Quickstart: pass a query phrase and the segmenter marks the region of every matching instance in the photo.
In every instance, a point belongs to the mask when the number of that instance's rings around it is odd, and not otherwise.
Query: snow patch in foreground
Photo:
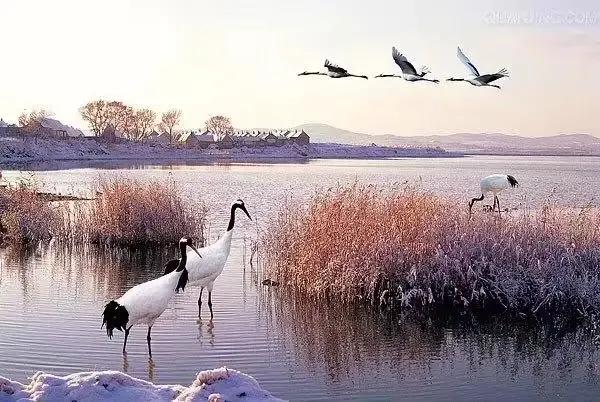
[[[112,402],[139,401],[157,402],[168,401],[195,402],[204,401],[213,402],[236,401],[244,402],[255,401],[282,401],[261,388],[254,378],[239,371],[223,368],[199,372],[193,383],[188,387],[177,385],[155,385],[150,382],[134,378],[126,374],[116,371],[89,372],[77,373],[62,377],[38,372],[32,378],[30,384],[26,385],[0,377],[0,402],[25,402],[29,401],[50,402],[76,401],[81,402],[114,401]]]

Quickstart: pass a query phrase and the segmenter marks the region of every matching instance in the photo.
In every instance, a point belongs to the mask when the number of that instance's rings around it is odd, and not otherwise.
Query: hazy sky
[[[321,122],[356,131],[402,135],[463,132],[501,132],[536,136],[561,133],[584,132],[600,136],[600,5],[597,0],[409,1],[320,0],[288,1],[111,0],[97,1],[67,0],[0,0],[0,116],[14,122],[22,110],[40,106],[52,110],[61,121],[85,127],[78,114],[78,107],[96,97],[119,100],[160,111],[173,107],[183,109],[184,127],[197,128],[212,114],[230,115],[236,127],[286,127],[309,122]],[[322,69],[325,57],[357,74],[374,75],[398,71],[390,55],[393,44],[418,65],[427,64],[436,78],[467,76],[467,71],[455,56],[459,44],[483,74],[507,67],[512,77],[500,81],[502,92],[492,88],[475,88],[466,83],[410,83],[395,79],[330,79],[326,77],[297,77],[297,72]]]

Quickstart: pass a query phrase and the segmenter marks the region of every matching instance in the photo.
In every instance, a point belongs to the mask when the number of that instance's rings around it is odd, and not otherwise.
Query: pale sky
[[[292,1],[107,0],[101,1],[65,0],[0,0],[0,117],[13,122],[22,111],[37,107],[48,108],[61,121],[88,129],[79,117],[78,108],[93,98],[115,99],[160,112],[174,107],[183,110],[183,127],[198,128],[211,114],[229,115],[236,128],[264,127],[283,128],[304,123],[328,123],[337,127],[375,134],[448,134],[456,132],[498,132],[535,136],[579,132],[600,136],[600,4],[595,0],[412,1],[316,0]],[[411,83],[395,79],[331,79],[319,76],[297,77],[298,72],[322,70],[325,57],[357,74],[399,73],[390,55],[394,45],[418,66],[429,65],[435,78],[468,77],[468,72],[455,56],[458,44],[483,74],[495,72],[506,66],[512,77],[498,81],[503,89],[473,87],[466,83]]]

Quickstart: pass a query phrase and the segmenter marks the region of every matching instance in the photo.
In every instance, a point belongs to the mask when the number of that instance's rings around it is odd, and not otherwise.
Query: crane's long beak
[[[242,205],[240,208],[247,216],[251,221],[252,219],[250,215],[246,209],[245,206]]]
[[[190,244],[190,249],[191,247],[193,251],[201,258],[202,258],[202,257],[198,251],[195,246],[191,245]]]

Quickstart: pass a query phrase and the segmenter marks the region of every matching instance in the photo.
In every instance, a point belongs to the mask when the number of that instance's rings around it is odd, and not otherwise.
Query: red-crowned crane
[[[475,86],[487,86],[494,87],[500,89],[500,86],[496,85],[490,83],[504,77],[508,77],[509,75],[507,70],[503,68],[496,73],[492,74],[487,74],[481,75],[477,69],[474,65],[461,50],[459,46],[457,49],[457,56],[470,71],[474,76],[474,78],[467,79],[457,78],[449,78],[448,81],[464,81],[469,83]]]
[[[498,197],[499,193],[506,189],[518,187],[519,183],[513,176],[504,174],[493,174],[482,179],[480,183],[481,193],[482,193],[480,197],[471,199],[469,203],[469,215],[471,215],[473,203],[480,201],[483,201],[486,194],[491,193],[494,195],[494,203],[492,207],[492,213],[497,205],[498,209],[498,213],[500,214],[500,203]]]
[[[151,329],[156,320],[166,309],[169,302],[176,292],[185,288],[188,278],[186,268],[187,258],[186,247],[189,246],[195,251],[199,259],[201,257],[198,251],[193,245],[192,238],[184,237],[179,242],[181,258],[173,271],[168,274],[147,282],[139,284],[130,289],[118,299],[110,301],[104,308],[102,328],[106,325],[107,336],[112,339],[114,329],[125,332],[125,335],[122,352],[126,354],[126,345],[131,327],[138,324],[148,325],[147,340],[149,354],[151,357]]]
[[[328,76],[332,78],[337,78],[354,77],[368,79],[368,77],[363,75],[355,75],[350,73],[345,69],[341,67],[331,63],[329,60],[325,60],[324,66],[329,71],[325,72],[308,72],[306,71],[298,74],[298,76],[313,75],[323,75]]]
[[[239,199],[231,205],[229,224],[225,234],[218,240],[214,243],[198,250],[202,258],[191,255],[187,263],[186,269],[188,273],[189,283],[193,285],[201,285],[200,294],[198,300],[198,318],[201,318],[202,295],[204,288],[208,288],[208,304],[212,320],[214,316],[212,306],[212,293],[214,282],[223,270],[230,253],[233,230],[235,225],[235,215],[237,208],[242,211],[251,219],[243,201]],[[165,266],[165,275],[169,275],[179,265],[179,260],[171,260]]]
[[[394,47],[392,47],[392,56],[395,62],[400,68],[402,72],[402,75],[388,74],[381,74],[374,77],[374,78],[389,77],[393,77],[402,78],[407,81],[411,82],[420,81],[424,81],[436,83],[439,83],[439,80],[435,79],[428,79],[424,76],[431,71],[425,66],[421,67],[420,72],[417,71],[411,62],[402,54]]]

